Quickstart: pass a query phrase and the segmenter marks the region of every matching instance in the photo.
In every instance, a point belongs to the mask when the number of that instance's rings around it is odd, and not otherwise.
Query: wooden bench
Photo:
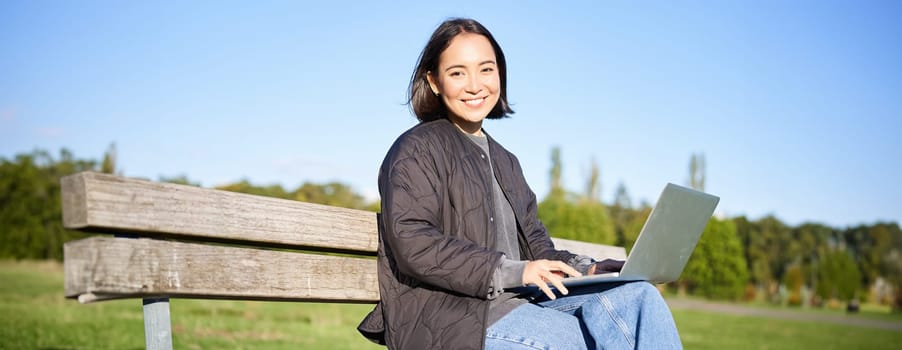
[[[65,296],[85,303],[124,298],[144,299],[145,340],[148,349],[171,349],[172,343],[169,315],[169,298],[183,298],[352,303],[375,303],[379,298],[375,257],[378,243],[377,214],[370,212],[175,184],[161,183],[85,171],[61,179],[64,226],[71,229],[110,233],[115,236],[96,236],[66,243],[64,249]],[[557,248],[598,257],[626,257],[624,248],[554,238]]]

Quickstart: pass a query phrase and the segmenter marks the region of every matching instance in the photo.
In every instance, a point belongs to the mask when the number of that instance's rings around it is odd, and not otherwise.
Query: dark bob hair
[[[496,58],[500,81],[500,97],[497,103],[487,116],[488,119],[498,119],[506,117],[514,112],[509,106],[506,95],[506,62],[502,49],[489,31],[482,25],[473,19],[459,18],[453,18],[445,21],[434,31],[429,41],[421,53],[416,67],[411,77],[408,94],[408,103],[419,121],[424,122],[447,118],[447,109],[440,97],[432,93],[426,75],[437,70],[440,56],[447,48],[453,38],[462,33],[470,33],[482,35],[487,38],[493,48]]]

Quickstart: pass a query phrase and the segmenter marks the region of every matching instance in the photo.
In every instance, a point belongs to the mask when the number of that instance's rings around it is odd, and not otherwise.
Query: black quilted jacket
[[[481,149],[447,119],[418,124],[400,136],[389,151],[381,166],[379,180],[382,208],[379,231],[378,273],[381,301],[357,329],[368,338],[392,349],[483,349],[489,303],[487,298],[493,274],[500,263],[502,254],[494,250],[496,234],[492,216],[494,212],[490,169],[487,159],[492,160],[496,176],[514,211],[518,226],[521,257],[528,260],[543,259],[569,261],[573,254],[555,249],[544,227],[538,219],[535,195],[527,185],[517,158],[489,137],[490,157],[486,157]]]

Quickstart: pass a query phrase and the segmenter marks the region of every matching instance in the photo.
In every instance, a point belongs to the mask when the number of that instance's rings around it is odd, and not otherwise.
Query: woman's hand
[[[529,261],[524,269],[522,279],[523,285],[534,284],[542,290],[548,298],[552,300],[556,299],[555,295],[551,290],[548,285],[549,282],[564,295],[568,294],[568,291],[562,283],[563,277],[559,274],[562,273],[574,277],[582,275],[580,273],[568,265],[560,261],[543,260]]]

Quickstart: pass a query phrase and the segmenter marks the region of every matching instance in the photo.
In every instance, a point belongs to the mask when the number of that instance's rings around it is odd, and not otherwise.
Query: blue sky
[[[562,148],[565,187],[582,191],[593,158],[600,164],[603,200],[611,201],[616,185],[623,182],[635,202],[653,202],[666,182],[687,183],[690,155],[703,152],[707,162],[707,191],[721,196],[720,215],[759,218],[770,213],[792,225],[812,221],[841,227],[884,220],[902,222],[902,140],[902,3],[895,1],[640,1],[437,3],[420,2],[373,4],[339,1],[308,3],[289,1],[130,2],[114,1],[46,2],[13,0],[0,2],[0,158],[43,148],[55,154],[64,146],[81,158],[99,159],[110,143],[115,142],[124,175],[154,179],[183,174],[207,187],[245,179],[257,184],[277,183],[292,189],[305,181],[341,181],[376,199],[376,176],[381,160],[394,138],[417,122],[404,105],[408,80],[419,53],[434,28],[447,17],[473,17],[488,27],[503,47],[508,63],[508,95],[516,114],[510,119],[486,122],[485,129],[519,157],[534,191],[542,199],[548,190],[551,147]]]

